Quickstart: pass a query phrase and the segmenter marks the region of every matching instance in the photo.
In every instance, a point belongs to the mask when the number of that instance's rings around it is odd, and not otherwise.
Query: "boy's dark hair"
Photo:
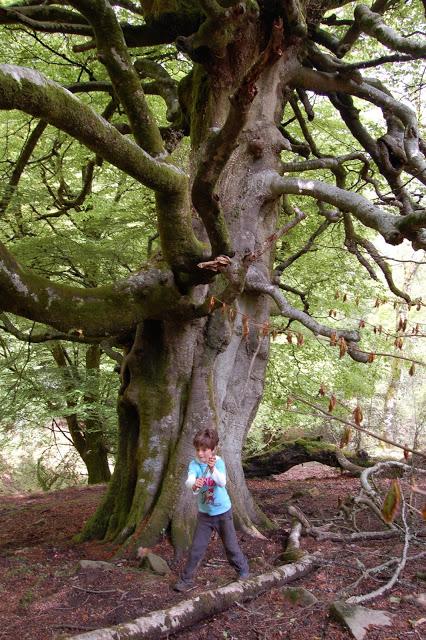
[[[196,449],[215,449],[218,444],[219,440],[218,434],[216,430],[212,428],[205,428],[198,431],[195,436],[193,440],[193,444]]]

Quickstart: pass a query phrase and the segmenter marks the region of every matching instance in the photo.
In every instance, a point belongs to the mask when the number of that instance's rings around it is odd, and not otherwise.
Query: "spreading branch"
[[[414,41],[409,38],[400,36],[395,30],[386,25],[381,16],[373,11],[367,6],[363,4],[359,4],[355,7],[354,14],[356,23],[361,30],[374,38],[388,48],[402,53],[424,57],[426,57],[426,45],[418,41]]]
[[[324,95],[331,95],[338,93],[356,96],[378,106],[383,112],[384,117],[390,127],[387,135],[382,137],[382,142],[391,146],[391,151],[398,150],[398,161],[397,174],[403,167],[420,181],[426,183],[426,163],[420,145],[418,124],[415,112],[408,106],[402,102],[395,99],[391,93],[385,89],[382,83],[374,81],[356,81],[337,73],[326,73],[304,68],[297,75],[295,86],[311,90]],[[368,146],[372,147],[371,143],[367,140]]]
[[[51,326],[60,331],[88,337],[109,337],[134,329],[138,323],[148,317],[166,315],[173,309],[178,313],[193,313],[193,306],[189,299],[184,298],[176,288],[173,273],[156,269],[134,274],[125,280],[119,281],[109,286],[93,288],[80,288],[63,285],[39,276],[22,268],[4,246],[0,244],[0,310],[13,313],[38,322]],[[160,289],[163,295],[158,295]]]
[[[34,116],[42,118],[73,137],[118,168],[144,185],[156,191],[160,238],[164,255],[171,267],[176,270],[194,267],[204,257],[204,247],[197,240],[193,232],[188,190],[188,180],[186,175],[172,165],[155,159],[131,141],[127,139],[113,126],[64,88],[35,71],[10,65],[0,65],[0,108],[7,109],[17,108]]]
[[[26,6],[0,7],[0,24],[22,24],[36,32],[49,33],[71,34],[85,36],[94,36],[92,27],[81,14],[47,4],[42,3]],[[192,11],[171,13],[168,20],[158,20],[151,19],[143,25],[125,22],[121,22],[120,26],[127,46],[131,48],[173,43],[178,36],[188,36],[197,30],[201,21],[201,15]],[[95,48],[95,40],[91,39],[83,44],[74,46],[74,51],[85,51]],[[122,2],[110,2],[110,6],[122,6]]]
[[[37,71],[7,64],[0,66],[0,109],[17,109],[44,120],[73,137],[118,168],[148,187],[157,191],[172,192],[181,191],[185,183],[185,177],[180,171],[153,158],[117,131],[114,127],[76,97],[58,84],[48,79]]]
[[[46,331],[38,333],[32,332],[26,333],[14,325],[5,313],[0,313],[0,329],[12,335],[19,340],[28,344],[43,343],[53,341],[64,340],[72,342],[89,343],[93,342],[93,339],[90,339],[85,336],[78,333],[73,334],[55,331]]]
[[[349,355],[355,360],[366,363],[369,359],[357,350],[353,348],[354,343],[358,342],[360,338],[359,333],[354,330],[342,330],[328,327],[320,323],[305,312],[298,309],[289,304],[287,300],[278,287],[269,282],[259,269],[252,265],[248,270],[246,279],[245,290],[247,291],[266,294],[273,299],[282,315],[292,320],[297,320],[316,335],[320,335],[335,339],[344,339],[347,343]]]
[[[114,10],[106,0],[70,0],[70,4],[80,11],[81,13],[91,25],[94,31],[98,58],[105,66],[111,79],[115,91],[128,117],[136,142],[151,155],[161,155],[164,151],[162,138],[154,117],[147,104],[138,74],[132,63],[123,35]]]
[[[389,244],[400,244],[405,237],[411,240],[415,249],[426,248],[426,237],[421,226],[426,227],[426,212],[420,213],[404,223],[404,217],[398,217],[387,213],[359,194],[348,191],[317,180],[307,180],[296,178],[279,177],[277,173],[271,181],[271,191],[276,195],[283,194],[306,195],[333,205],[343,211],[350,212],[366,226],[374,229],[380,233]]]

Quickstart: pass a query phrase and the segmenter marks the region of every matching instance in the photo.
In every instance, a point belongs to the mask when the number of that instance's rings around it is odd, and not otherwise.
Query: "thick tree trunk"
[[[306,440],[301,438],[281,445],[273,450],[249,458],[244,461],[243,468],[246,477],[265,477],[274,474],[280,474],[299,464],[310,462],[318,462],[328,466],[347,469],[353,472],[358,472],[360,467],[371,466],[376,462],[365,457],[350,453],[346,451],[342,460],[341,450],[334,445],[315,440]],[[348,461],[352,468],[346,465]]]
[[[257,527],[271,525],[251,497],[246,485],[241,459],[242,447],[262,396],[269,342],[260,329],[269,320],[270,304],[266,296],[244,292],[234,303],[232,316],[217,309],[206,318],[185,323],[173,316],[166,322],[147,321],[141,324],[127,354],[122,372],[122,386],[118,404],[120,427],[120,440],[117,464],[108,493],[98,511],[86,527],[82,537],[104,537],[124,542],[129,551],[139,544],[152,545],[165,530],[170,531],[173,544],[178,551],[188,547],[195,520],[195,506],[192,494],[184,489],[187,466],[193,454],[192,440],[197,429],[210,425],[217,427],[220,435],[220,455],[224,458],[228,475],[228,485],[237,526],[252,535],[260,535]],[[283,108],[283,84],[298,62],[294,51],[289,51],[280,64],[268,67],[256,82],[259,96],[252,104],[246,126],[240,135],[239,144],[221,175],[217,191],[235,251],[241,260],[249,254],[255,261],[255,266],[269,277],[279,201],[269,191],[269,175],[279,167],[279,155],[285,143],[277,127]],[[244,75],[258,55],[257,43],[262,42],[261,34],[249,32],[256,26],[251,25],[239,42],[240,48],[210,71],[211,83],[200,66],[193,74],[191,100],[191,135],[194,151],[191,161],[194,171],[202,160],[203,142],[214,127],[220,126],[226,117],[229,105],[229,96],[240,84]],[[221,284],[219,275],[209,290],[202,284],[190,293],[194,297],[215,296]],[[250,331],[245,330],[249,319]]]

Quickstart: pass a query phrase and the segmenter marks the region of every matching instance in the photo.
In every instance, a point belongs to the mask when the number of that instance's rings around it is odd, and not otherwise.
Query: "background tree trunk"
[[[91,378],[87,381],[91,387],[86,393],[84,399],[87,406],[91,406],[90,416],[84,419],[80,418],[77,413],[71,413],[65,417],[73,444],[85,465],[88,473],[88,484],[94,484],[108,482],[111,476],[108,461],[108,449],[106,443],[102,421],[97,411],[99,389],[98,384],[100,360],[100,346],[96,344],[88,347],[86,354],[86,373]],[[66,351],[60,342],[56,342],[49,348],[57,365],[63,372],[65,399],[68,408],[74,410],[76,404],[70,397],[75,388],[74,376],[78,376],[77,367],[73,367]]]

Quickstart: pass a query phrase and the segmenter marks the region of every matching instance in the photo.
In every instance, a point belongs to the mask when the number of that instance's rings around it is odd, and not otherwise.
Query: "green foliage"
[[[153,254],[160,258],[153,193],[97,157],[68,136],[49,126],[38,144],[1,219],[0,240],[6,241],[21,264],[52,280],[87,287],[109,283],[137,271]],[[48,344],[29,344],[2,332],[0,336],[0,386],[2,450],[10,457],[18,447],[27,448],[28,440],[35,439],[39,447],[25,457],[3,464],[3,469],[11,468],[21,487],[34,486],[36,471],[42,488],[58,486],[58,466],[48,464],[46,451],[51,452],[53,420],[63,428],[65,419],[75,414],[82,424],[95,416],[104,426],[111,451],[115,450],[116,427],[115,404],[118,382],[113,363],[104,353],[96,379],[84,366],[87,345],[69,346],[70,366],[62,370],[54,363]],[[347,355],[340,359],[338,348],[329,346],[329,340],[311,335],[303,326],[276,317],[272,322],[282,333],[272,344],[264,397],[246,446],[251,451],[258,450],[284,438],[321,433],[338,442],[341,428],[297,403],[286,406],[289,395],[313,398],[326,409],[331,392],[348,408],[337,405],[336,412],[346,417],[357,400],[363,405],[365,415],[380,431],[386,387],[394,374],[391,361],[378,357],[369,366],[353,362]],[[357,260],[343,248],[344,234],[341,223],[332,226],[317,239],[311,250],[284,271],[281,283],[301,291],[309,302],[309,313],[317,320],[338,328],[358,328],[361,319],[366,322],[360,347],[367,352],[393,352],[392,337],[397,310],[381,276],[373,283]],[[39,34],[11,26],[1,31],[0,58],[22,66],[35,67],[64,86],[86,80],[108,81],[106,70],[92,50],[76,52],[74,46],[80,39],[67,35]],[[310,124],[311,134],[322,154],[337,155],[359,150],[359,143],[354,139],[326,97],[311,97],[316,117]],[[14,164],[37,123],[13,110],[0,118],[0,135],[3,143],[0,152],[0,198],[5,195]],[[407,65],[384,65],[373,74],[387,84],[389,79],[397,97],[409,95],[421,115],[423,62],[414,60]],[[407,403],[399,402],[398,418],[407,428],[403,434],[412,442],[426,413],[424,386],[420,376],[409,376],[405,362],[400,370],[400,398],[410,392],[417,415]],[[278,243],[277,265],[303,247],[318,226],[317,203],[294,197],[291,201],[310,215]],[[174,80],[179,81],[190,72],[191,64],[172,47],[158,45],[147,50],[132,49],[133,58],[143,55],[160,62]],[[189,0],[143,0],[142,8],[148,20],[177,11],[185,16],[200,12],[199,3]],[[403,21],[405,32],[415,32],[422,17],[420,2],[409,1],[392,7],[387,13],[388,23],[394,26]],[[376,139],[387,131],[380,110],[354,98],[354,105],[361,110],[361,119]],[[363,35],[348,56],[347,62],[372,59],[389,52],[371,38]],[[359,160],[346,165],[346,185],[374,200],[372,185],[359,179]],[[79,93],[79,99],[104,115],[111,102],[110,93]],[[163,99],[152,94],[146,98],[159,126],[167,126],[167,109]],[[189,167],[189,144],[186,140],[170,157],[175,165],[187,172]],[[293,119],[286,128],[297,138],[302,138],[300,127],[288,105],[282,120]],[[316,170],[303,175],[335,184],[335,177],[330,171]],[[29,335],[43,329],[26,321],[13,319],[16,327]],[[351,17],[354,3],[347,3],[336,11],[340,19]],[[382,176],[373,166],[371,176],[385,193],[388,188]],[[304,303],[296,293],[284,292],[290,303],[301,309]],[[303,347],[287,341],[288,332],[303,334]],[[83,194],[84,176],[93,162],[93,181]],[[125,120],[117,105],[110,121],[119,126]],[[406,356],[422,350],[413,339],[413,346],[403,348]],[[328,28],[341,37],[346,26]],[[374,232],[363,229],[363,236],[376,241]],[[317,396],[322,384],[328,390],[325,399]],[[283,152],[282,161],[293,161],[294,155]],[[375,333],[372,328],[384,325],[387,332]],[[411,327],[415,321],[415,308],[410,311]],[[422,310],[417,317],[423,327],[425,320]],[[375,299],[388,301],[376,309]],[[284,211],[279,224],[285,224],[288,219]],[[31,481],[23,480],[31,468]],[[67,453],[61,464],[68,466]],[[12,4],[1,0],[1,6]]]

